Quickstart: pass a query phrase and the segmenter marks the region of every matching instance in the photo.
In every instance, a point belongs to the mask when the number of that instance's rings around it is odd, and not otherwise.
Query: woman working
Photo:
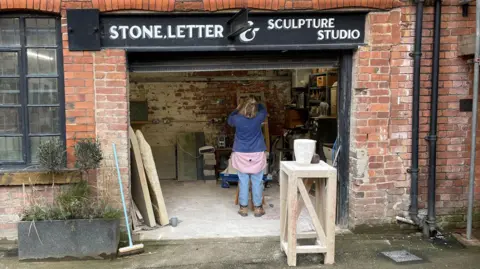
[[[263,172],[266,166],[266,158],[265,154],[266,148],[265,142],[262,131],[262,124],[267,116],[267,112],[264,106],[260,104],[253,98],[249,98],[239,104],[236,110],[231,113],[228,119],[228,125],[236,128],[233,148],[233,152],[231,157],[232,165],[238,172],[239,182],[239,200],[240,208],[238,213],[242,216],[248,216],[248,202],[249,184],[250,178],[252,183],[252,189],[253,203],[255,207],[254,214],[255,217],[262,217],[265,213],[262,205],[263,189]]]

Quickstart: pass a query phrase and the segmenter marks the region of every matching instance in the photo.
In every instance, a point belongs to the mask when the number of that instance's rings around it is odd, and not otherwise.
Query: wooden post
[[[325,212],[324,208],[325,204],[325,180],[320,178],[316,180],[315,185],[315,197],[316,195],[315,202],[316,210],[317,214],[319,217],[320,222],[323,227],[325,227]]]
[[[334,264],[335,244],[335,228],[336,210],[337,178],[337,174],[331,172],[328,179],[326,189],[327,187],[326,199],[326,203],[325,207],[326,215],[325,224],[327,237],[326,243],[327,251],[324,262],[326,264]]]
[[[287,258],[287,262],[289,266],[296,266],[296,249],[297,245],[296,236],[296,231],[297,217],[296,219],[297,211],[297,206],[298,190],[296,181],[297,181],[296,174],[289,175],[288,186],[288,198],[287,202],[288,206],[287,215],[288,213],[287,235],[288,239]]]
[[[287,176],[284,171],[280,171],[280,225],[280,242],[281,250],[285,251],[287,251],[283,249],[283,245],[286,241],[286,234],[287,206],[287,195],[288,185]]]

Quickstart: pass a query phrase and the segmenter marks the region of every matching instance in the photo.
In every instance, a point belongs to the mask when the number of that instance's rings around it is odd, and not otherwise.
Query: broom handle
[[[120,189],[121,196],[124,214],[127,230],[129,242],[129,246],[132,247],[133,245],[128,218],[128,217],[125,200],[123,191],[123,187],[121,177],[120,171],[119,167],[117,154],[116,147],[115,143],[112,143],[112,145],[114,153],[115,162]]]

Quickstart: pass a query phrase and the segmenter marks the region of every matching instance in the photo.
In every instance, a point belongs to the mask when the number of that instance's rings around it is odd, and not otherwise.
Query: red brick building
[[[57,96],[47,102],[31,103],[18,97],[13,102],[4,100],[0,105],[6,109],[19,108],[26,111],[38,109],[38,113],[32,113],[24,118],[29,120],[16,127],[19,135],[13,136],[6,130],[0,133],[4,177],[34,162],[34,149],[42,139],[42,135],[57,136],[66,142],[69,167],[73,166],[74,159],[72,147],[75,138],[97,138],[104,147],[105,159],[94,184],[118,196],[117,188],[105,183],[114,166],[110,143],[116,143],[119,153],[121,170],[127,184],[130,174],[128,133],[129,119],[129,73],[127,67],[127,53],[125,49],[103,48],[98,51],[73,51],[69,49],[67,9],[98,9],[101,15],[110,14],[165,14],[176,12],[196,12],[207,17],[220,12],[248,7],[253,12],[260,11],[272,14],[287,14],[291,12],[327,12],[332,11],[349,14],[355,11],[366,12],[364,44],[353,50],[349,111],[348,206],[348,228],[364,224],[379,225],[395,222],[395,216],[407,213],[410,202],[410,176],[406,171],[410,168],[413,64],[413,58],[408,55],[413,51],[415,23],[415,4],[402,1],[327,1],[319,0],[247,1],[207,0],[203,1],[79,0],[0,0],[0,80],[15,88],[18,95],[23,96],[26,89],[35,85],[53,83]],[[436,208],[439,225],[463,226],[465,222],[468,189],[470,112],[460,112],[460,100],[471,98],[473,66],[471,58],[462,51],[469,36],[475,32],[475,7],[471,2],[467,16],[462,16],[462,7],[457,1],[447,0],[442,3],[440,55]],[[428,144],[423,138],[427,135],[429,118],[433,32],[433,7],[427,2],[424,10],[420,94],[419,200],[420,208],[426,208]],[[0,238],[16,238],[16,222],[27,198],[22,186],[10,186],[3,181],[0,187]],[[27,54],[55,59],[51,67],[28,66],[25,59]],[[33,132],[37,114],[47,118],[46,127]],[[37,185],[38,190],[44,197],[51,198],[52,190],[50,185]],[[47,29],[48,36],[35,35],[35,29]],[[476,190],[477,208],[480,191],[478,186]],[[25,129],[28,124],[30,132],[22,136]],[[12,34],[4,29],[15,29]]]

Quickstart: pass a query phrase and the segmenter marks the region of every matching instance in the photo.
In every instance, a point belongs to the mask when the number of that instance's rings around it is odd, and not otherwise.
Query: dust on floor
[[[204,181],[181,182],[172,180],[162,180],[161,185],[169,217],[177,217],[180,221],[177,227],[166,226],[147,231],[135,232],[135,239],[145,241],[189,239],[216,238],[252,237],[275,236],[280,236],[279,221],[280,217],[279,196],[279,187],[278,183],[269,184],[270,187],[265,189],[264,193],[266,205],[264,205],[267,214],[260,218],[255,218],[252,211],[247,218],[237,214],[238,208],[234,203],[237,185],[231,184],[230,188],[221,188],[220,183]],[[313,225],[305,209],[299,218],[298,227],[299,232],[313,231]]]

